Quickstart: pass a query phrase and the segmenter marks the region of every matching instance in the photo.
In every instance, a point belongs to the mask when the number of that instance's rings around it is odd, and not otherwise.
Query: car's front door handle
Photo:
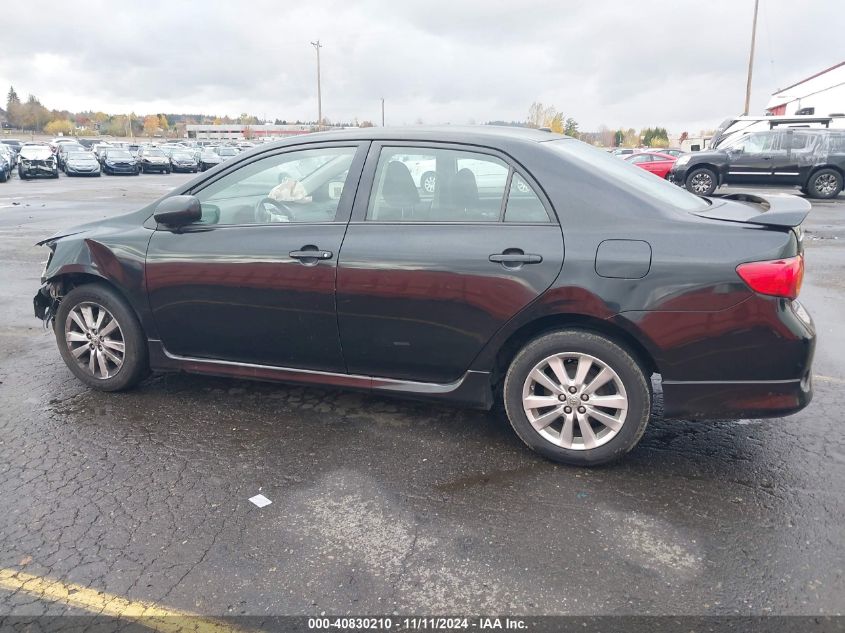
[[[309,248],[304,246],[302,250],[291,251],[289,254],[290,258],[301,260],[311,260],[315,261],[322,260],[330,260],[333,256],[333,252],[331,251],[317,249],[316,247]]]
[[[498,254],[491,254],[489,257],[489,261],[505,265],[538,264],[543,261],[542,256],[538,254],[528,254],[521,252],[506,252]]]

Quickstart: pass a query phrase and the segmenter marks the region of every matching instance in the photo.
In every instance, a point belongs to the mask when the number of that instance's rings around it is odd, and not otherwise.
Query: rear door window
[[[446,222],[499,222],[509,176],[509,167],[504,161],[494,156],[460,150],[428,148],[384,147],[380,154],[366,217],[369,221]]]

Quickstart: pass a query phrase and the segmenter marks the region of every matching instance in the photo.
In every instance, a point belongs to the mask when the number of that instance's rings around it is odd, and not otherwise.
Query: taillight
[[[804,269],[803,255],[777,260],[744,263],[739,265],[736,270],[739,275],[751,289],[761,294],[793,299],[797,298],[802,284]]]

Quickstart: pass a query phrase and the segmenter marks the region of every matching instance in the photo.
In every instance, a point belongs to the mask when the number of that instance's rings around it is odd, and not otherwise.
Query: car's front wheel
[[[842,191],[843,185],[843,179],[841,174],[833,169],[821,169],[811,175],[807,188],[808,195],[814,198],[823,199],[828,199],[836,197]]]
[[[687,190],[699,196],[708,196],[712,194],[718,186],[717,175],[711,169],[705,168],[698,168],[690,172],[687,177],[685,183]]]
[[[651,409],[651,390],[644,371],[630,353],[608,338],[591,332],[573,329],[548,333],[529,342],[513,359],[505,377],[503,396],[508,418],[517,435],[532,449],[552,460],[573,465],[586,466],[596,465],[615,460],[631,450],[639,441],[647,426]]]
[[[86,284],[72,289],[62,300],[55,316],[54,331],[61,355],[66,364],[76,377],[89,386],[104,391],[118,391],[132,387],[144,377],[148,370],[148,355],[146,341],[137,318],[124,299],[109,287],[99,284]]]

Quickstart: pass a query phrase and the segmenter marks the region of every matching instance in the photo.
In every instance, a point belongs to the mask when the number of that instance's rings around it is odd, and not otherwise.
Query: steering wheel
[[[256,203],[254,211],[255,222],[260,224],[282,222],[295,222],[295,214],[293,208],[284,203],[269,197],[265,197]],[[268,210],[268,205],[274,208]]]

